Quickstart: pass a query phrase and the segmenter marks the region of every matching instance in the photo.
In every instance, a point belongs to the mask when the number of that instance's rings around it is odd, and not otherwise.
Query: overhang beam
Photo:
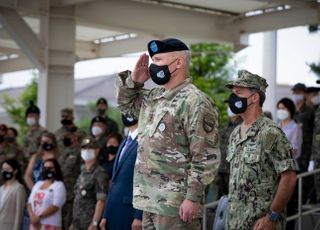
[[[19,14],[13,9],[2,7],[0,7],[0,21],[2,25],[6,31],[11,37],[19,46],[21,49],[31,61],[39,70],[43,70],[45,67],[43,59],[43,48],[40,41],[27,24]]]

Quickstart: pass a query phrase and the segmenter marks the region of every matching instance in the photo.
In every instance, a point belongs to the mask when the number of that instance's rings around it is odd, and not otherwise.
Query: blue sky
[[[313,34],[309,34],[307,27],[295,27],[278,31],[277,70],[277,83],[292,85],[298,82],[302,82],[309,86],[315,85],[316,76],[312,73],[306,63],[316,62],[320,62],[320,33]],[[133,68],[139,54],[134,54],[126,57],[112,58],[106,58],[80,62],[75,65],[75,78],[80,78],[97,76],[115,73],[124,70]],[[257,74],[262,75],[262,67],[263,63],[262,56],[263,34],[260,33],[249,35],[249,46],[236,54],[235,57],[235,61],[237,64],[237,68],[243,68]],[[32,76],[32,71],[21,71],[16,73],[4,74],[3,77],[3,83],[0,87],[9,87],[22,86],[29,82]]]

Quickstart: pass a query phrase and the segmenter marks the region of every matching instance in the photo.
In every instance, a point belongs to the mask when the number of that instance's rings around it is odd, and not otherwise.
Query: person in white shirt
[[[66,200],[66,191],[60,166],[59,165],[56,159],[47,159],[44,163],[41,174],[42,180],[36,183],[32,189],[28,202],[28,211],[30,218],[30,230],[50,229],[51,230],[62,230],[62,219],[61,214],[62,208]]]

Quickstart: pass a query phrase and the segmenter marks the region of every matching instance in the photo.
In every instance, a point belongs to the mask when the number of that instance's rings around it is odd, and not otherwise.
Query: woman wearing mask
[[[96,142],[91,138],[86,138],[82,141],[81,148],[81,156],[85,163],[84,168],[78,178],[77,182],[75,186],[75,197],[73,205],[73,221],[72,226],[68,229],[81,230],[96,230],[97,228],[103,212],[105,200],[108,188],[107,183],[108,183],[108,179],[107,175],[102,167],[98,165],[97,161],[97,157],[99,152],[99,148]]]
[[[30,230],[40,230],[44,229],[57,230],[62,230],[62,220],[61,213],[62,207],[65,202],[66,198],[66,192],[65,187],[63,183],[62,173],[59,165],[56,159],[45,159],[41,173],[42,180],[38,181],[34,186],[31,192],[28,202],[28,211],[30,218]]]
[[[34,184],[40,180],[41,178],[41,172],[42,166],[45,160],[55,158],[53,159],[57,159],[58,155],[58,147],[56,138],[54,134],[49,132],[42,133],[40,145],[38,152],[32,156],[28,164],[24,177],[25,183],[27,187],[31,190]]]
[[[103,154],[104,154],[107,160],[104,162],[103,167],[107,173],[108,175],[109,181],[111,180],[112,176],[113,167],[116,155],[118,151],[119,146],[122,140],[122,136],[118,133],[113,133],[115,134],[111,134],[107,137],[106,144],[102,153]]]
[[[107,160],[106,156],[102,153],[103,150],[106,143],[106,122],[105,118],[100,116],[97,116],[92,119],[90,129],[91,129],[90,132],[95,141],[99,148],[98,161],[98,163],[102,166]]]
[[[283,130],[291,144],[293,149],[292,153],[292,157],[295,159],[297,169],[299,169],[299,167],[297,163],[297,159],[299,158],[301,154],[302,136],[302,130],[300,126],[293,119],[295,112],[295,107],[294,103],[291,99],[287,98],[282,98],[277,104],[277,118],[279,122],[279,127]]]
[[[26,194],[22,179],[21,171],[19,165],[17,161],[13,159],[9,159],[4,161],[1,165],[2,173],[2,177],[5,182],[5,184],[0,187],[0,229],[20,230],[22,225],[24,207],[25,203]]]

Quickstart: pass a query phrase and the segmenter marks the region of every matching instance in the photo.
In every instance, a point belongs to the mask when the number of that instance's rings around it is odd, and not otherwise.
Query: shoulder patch
[[[209,133],[213,131],[215,123],[213,115],[209,113],[205,113],[203,117],[203,128],[205,131],[205,132]]]
[[[266,139],[265,148],[267,150],[271,150],[272,147],[274,142],[275,142],[275,140],[277,136],[275,133],[268,133],[267,132],[266,137],[265,141]]]

